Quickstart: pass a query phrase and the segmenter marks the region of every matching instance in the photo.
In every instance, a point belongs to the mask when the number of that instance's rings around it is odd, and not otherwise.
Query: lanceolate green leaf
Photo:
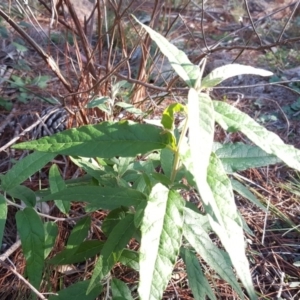
[[[134,225],[134,215],[129,214],[124,218],[115,226],[104,245],[99,258],[94,269],[94,270],[88,290],[89,291],[102,279],[107,275],[115,263],[118,261],[124,247],[125,248],[128,242],[132,237],[136,229]]]
[[[184,144],[181,149],[180,148],[182,160],[188,170],[193,174],[206,211],[210,216],[222,226],[222,221],[211,190],[207,183],[207,170],[209,163],[210,156],[212,151],[214,134],[214,112],[212,102],[208,95],[203,93],[198,93],[195,89],[190,89],[188,97],[188,107],[189,115],[188,119],[189,123],[190,147],[190,154],[188,149],[184,149]],[[181,152],[186,151],[186,154]]]
[[[131,293],[127,285],[122,281],[115,278],[113,278],[111,282],[111,287],[113,299],[117,299],[118,298],[120,299],[133,300]]]
[[[48,258],[47,257],[50,253],[54,245],[56,238],[58,234],[58,228],[57,223],[51,222],[46,222],[44,223],[45,239],[45,245],[44,258]]]
[[[107,176],[108,172],[108,170],[106,169],[98,163],[96,159],[92,158],[80,157],[70,157],[71,161],[79,167],[83,169],[86,173],[92,176],[96,179],[97,179],[102,175]]]
[[[168,189],[161,184],[157,184],[153,188],[149,197],[148,203],[145,209],[141,227],[142,236],[140,250],[140,278],[139,291],[140,299],[155,299],[160,300],[170,278],[178,253],[181,243],[183,219],[183,213],[184,201],[178,193]]]
[[[162,149],[160,154],[161,160],[161,165],[163,169],[165,175],[170,179],[172,174],[173,167],[174,161],[174,152],[168,148],[164,148],[166,149]]]
[[[227,254],[216,246],[211,240],[208,234],[204,229],[206,220],[198,213],[186,208],[185,211],[184,223],[183,230],[183,234],[190,244],[211,267],[225,280],[232,286],[239,295],[240,299],[244,299],[243,292],[238,283],[232,270],[231,262]]]
[[[2,240],[4,232],[5,225],[7,216],[7,206],[5,198],[0,193],[0,245],[2,245]]]
[[[236,108],[224,102],[216,101],[213,102],[215,111],[216,119],[220,126],[226,130],[230,128],[243,133],[254,143],[266,152],[270,154],[274,154],[289,166],[299,171],[300,171],[300,150],[297,149],[290,145],[286,145],[276,134],[269,131],[260,125],[249,116]]]
[[[170,105],[164,110],[161,122],[165,129],[172,130],[174,129],[174,125],[175,121],[174,114],[175,113],[181,112],[187,114],[187,110],[186,107],[179,103],[175,103]]]
[[[86,238],[91,225],[91,218],[90,216],[86,216],[78,221],[74,228],[72,230],[70,235],[66,246],[68,249],[72,249],[76,247],[82,242],[83,242],[85,238]]]
[[[229,179],[225,171],[219,158],[215,154],[211,154],[210,163],[208,168],[207,179],[209,185],[212,191],[217,205],[223,219],[224,215],[231,218],[236,221],[241,226],[241,221],[237,213],[237,208],[234,199],[233,190]]]
[[[23,149],[28,149],[62,154],[87,157],[96,157],[109,158],[117,156],[127,157],[131,157],[151,151],[164,148],[173,142],[172,134],[167,132],[163,133],[162,129],[148,124],[140,124],[126,121],[116,123],[106,122],[96,125],[89,125],[74,129],[67,130],[49,137],[45,137],[35,141],[14,145],[14,148]]]
[[[139,254],[138,252],[127,249],[124,249],[119,259],[120,263],[137,271],[139,271]]]
[[[44,250],[45,236],[43,224],[36,212],[33,208],[26,208],[22,211],[18,211],[16,215],[17,227],[20,237],[22,245],[23,253],[25,257],[26,263],[26,268],[30,283],[36,288],[38,289],[42,278],[42,274],[44,265]]]
[[[128,112],[135,115],[144,115],[145,113],[141,110],[137,108],[133,105],[125,102],[119,102],[115,103],[115,105],[123,108]]]
[[[187,249],[183,248],[181,248],[180,254],[183,259],[185,263],[188,276],[189,286],[191,289],[193,293],[194,299],[199,300],[207,299],[206,298],[206,294],[211,300],[216,300],[216,298],[205,276],[202,271],[199,261],[195,254],[191,251]]]
[[[240,75],[248,74],[264,76],[272,76],[273,74],[272,72],[261,69],[255,68],[254,67],[237,64],[227,64],[229,65],[222,66],[213,70],[213,71],[202,80],[202,88],[209,88],[213,87],[217,85],[228,78]]]
[[[246,257],[244,246],[244,237],[242,225],[242,221],[239,214],[238,214],[234,199],[231,183],[224,169],[220,160],[213,154],[211,158],[208,170],[208,178],[207,176],[208,183],[212,191],[217,205],[221,215],[223,226],[221,227],[214,223],[212,225],[213,230],[217,233],[222,243],[229,255],[238,275],[247,291],[251,300],[257,298],[254,290],[248,261]]]
[[[188,97],[189,123],[190,138],[190,142],[191,154],[198,172],[197,177],[201,176],[201,180],[206,180],[207,174],[207,169],[209,162],[210,155],[212,151],[214,134],[214,128],[215,124],[214,119],[214,112],[212,102],[208,95],[203,93],[198,93],[195,89],[190,89]]]
[[[13,188],[7,191],[7,195],[8,193],[11,197],[22,200],[25,204],[26,206],[30,207],[34,207],[36,203],[36,197],[34,192],[30,189],[25,186],[19,185],[21,186],[16,186]]]
[[[87,202],[98,208],[111,210],[121,206],[135,206],[139,205],[141,201],[146,201],[146,196],[142,193],[129,188],[125,188],[121,187],[117,188],[107,188],[96,186],[76,186],[74,187],[69,187],[62,191],[57,192],[42,199],[42,201],[47,201],[55,199],[58,199],[66,201],[74,201]]]
[[[281,162],[281,160],[274,155],[267,154],[267,153],[257,146],[243,144],[243,143],[231,143],[229,144],[219,145],[214,144],[214,147],[218,147],[215,151],[216,155],[220,158],[225,169],[226,173],[233,173],[238,171],[242,171],[251,168],[255,168],[269,165]]]
[[[102,224],[101,229],[104,234],[108,237],[115,226],[119,223],[121,219],[125,217],[128,212],[129,208],[123,206],[109,212]]]
[[[85,281],[81,281],[74,284],[73,284],[67,288],[60,291],[59,291],[57,296],[55,295],[51,295],[48,300],[65,300],[69,299],[76,300],[92,300],[96,299],[99,294],[101,293],[102,287],[100,284],[95,285],[93,289],[87,295],[86,291],[90,283],[90,279]]]
[[[73,248],[69,248],[65,249],[49,260],[48,259],[47,263],[57,265],[64,265],[77,263],[85,261],[90,258],[95,256],[100,253],[103,247],[104,243],[103,241],[93,240],[88,240],[83,242],[79,245]]]
[[[59,191],[64,190],[66,187],[66,185],[64,181],[61,177],[59,171],[59,170],[56,164],[53,164],[50,169],[49,173],[49,177],[50,189],[52,194]],[[70,206],[70,202],[58,200],[54,200],[56,205],[62,213],[66,214],[69,212]]]
[[[38,171],[56,156],[56,154],[48,153],[34,152],[16,163],[6,174],[6,175],[2,177],[2,181],[1,186],[3,190],[8,190],[12,189],[17,186],[23,182],[33,174]]]
[[[136,19],[140,24],[148,33],[153,41],[157,44],[161,51],[168,59],[173,68],[176,72],[186,83],[190,87],[194,87],[199,79],[200,75],[200,71],[199,67],[195,65],[190,61],[185,53],[172,44],[164,37],[147,26],[141,23]]]
[[[241,221],[235,210],[231,213],[230,209],[234,206],[231,200],[232,192],[232,188],[220,161],[214,157],[210,160],[212,148],[214,131],[214,114],[212,102],[207,94],[198,94],[195,90],[191,89],[189,93],[188,105],[189,113],[190,147],[191,158],[186,152],[182,157],[183,161],[186,166],[194,175],[202,201],[204,205],[212,229],[216,232],[233,261],[232,262],[239,276],[248,292],[251,299],[256,299],[251,279],[248,262],[245,255],[243,244],[243,232],[241,226]],[[223,196],[223,202],[218,198],[218,191],[215,186],[218,181],[219,175],[222,179],[218,187],[222,186],[223,179],[225,187],[229,189]],[[237,242],[240,248],[236,247]]]
[[[267,209],[255,196],[248,188],[238,181],[233,179],[231,179],[231,182],[233,189],[243,197],[249,200],[250,201],[265,212],[267,213]]]

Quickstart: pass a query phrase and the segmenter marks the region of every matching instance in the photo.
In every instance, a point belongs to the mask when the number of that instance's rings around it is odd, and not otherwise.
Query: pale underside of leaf
[[[142,237],[140,251],[140,274],[139,295],[142,300],[156,299],[160,300],[171,276],[172,270],[178,254],[181,242],[183,215],[183,210],[184,202],[181,197],[177,192],[171,191],[161,184],[157,184],[153,188],[149,198],[147,206],[145,209],[141,227]],[[151,244],[151,249],[148,248]]]
[[[195,65],[190,61],[185,53],[172,44],[164,37],[149,27],[141,23],[136,19],[136,21],[140,23],[141,26],[147,31],[151,38],[157,44],[161,51],[168,59],[173,68],[178,75],[185,81],[187,85],[191,87],[195,87],[200,77],[200,71],[199,67]]]
[[[207,182],[207,170],[213,146],[214,130],[214,112],[211,99],[207,94],[201,93],[199,94],[195,89],[190,89],[188,97],[188,107],[189,115],[188,119],[189,129],[189,134],[190,154],[182,155],[183,163],[186,164],[187,169],[191,171],[195,178],[196,183],[206,211],[210,216],[219,222],[223,222],[222,221],[214,200],[213,195]]]
[[[216,120],[223,129],[227,130],[228,128],[232,128],[243,133],[254,143],[266,152],[270,154],[274,154],[289,166],[294,169],[300,171],[300,151],[291,145],[287,145],[274,133],[269,131],[255,121],[249,116],[236,108],[224,102],[217,101],[213,101],[215,112]]]
[[[281,162],[276,156],[268,154],[257,146],[244,144],[240,143],[230,143],[222,145],[214,143],[214,147],[218,149],[215,150],[216,155],[220,158],[225,169],[227,173],[233,173],[238,171],[242,171],[251,168],[255,168],[269,165]]]
[[[202,80],[202,88],[209,88],[213,87],[217,85],[228,78],[240,75],[244,75],[248,74],[253,75],[268,76],[272,76],[273,74],[272,72],[261,69],[256,68],[249,66],[237,64],[227,64],[229,65],[222,66],[215,69],[208,75]]]
[[[237,238],[240,245],[243,240],[243,232],[240,226],[241,221],[236,212],[229,212],[230,206],[227,211],[222,206],[222,200],[214,198],[218,195],[214,189],[215,181],[211,181],[220,175],[218,171],[224,172],[223,179],[227,178],[221,163],[219,166],[218,160],[210,161],[211,157],[214,133],[214,121],[215,115],[212,102],[208,95],[202,93],[198,94],[196,90],[190,89],[188,99],[189,119],[190,141],[190,149],[192,165],[186,167],[190,167],[196,181],[200,195],[204,205],[208,218],[213,230],[217,233],[223,245],[233,260],[233,264],[248,292],[251,299],[256,299],[253,287],[246,257],[244,251],[244,246],[240,247],[233,247],[236,243]],[[226,179],[225,184],[229,189],[230,194],[224,195],[226,198],[224,203],[228,203],[232,208],[232,189],[230,183]],[[186,155],[183,159],[184,164],[188,160]],[[217,166],[213,165],[217,161]],[[207,173],[210,168],[210,174]]]
[[[231,183],[225,171],[221,162],[216,155],[212,154],[208,171],[208,183],[213,193],[217,205],[221,215],[222,221],[224,225],[223,227],[215,226],[212,223],[212,227],[218,235],[229,255],[238,275],[243,283],[248,292],[251,299],[255,299],[256,298],[254,290],[248,262],[245,254],[244,243],[244,237],[242,225],[242,221],[237,211],[232,188]]]

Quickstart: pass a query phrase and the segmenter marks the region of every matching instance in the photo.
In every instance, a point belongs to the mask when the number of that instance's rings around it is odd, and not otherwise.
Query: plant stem
[[[182,131],[180,135],[179,141],[177,147],[177,148],[174,154],[174,159],[172,171],[171,176],[171,182],[173,183],[174,181],[180,166],[179,150],[183,140],[185,138],[188,128],[188,116],[186,116],[186,117]]]

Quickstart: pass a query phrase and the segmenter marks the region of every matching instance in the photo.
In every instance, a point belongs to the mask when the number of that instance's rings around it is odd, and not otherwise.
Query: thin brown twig
[[[12,20],[10,16],[7,15],[4,11],[0,9],[0,16],[7,22],[25,39],[35,50],[42,58],[52,70],[60,80],[68,91],[72,92],[72,87],[70,83],[69,83],[61,73],[59,68],[52,57],[47,54],[28,34],[17,24]]]
[[[4,151],[6,149],[13,144],[24,135],[28,132],[29,132],[41,122],[39,119],[38,121],[37,121],[30,126],[23,130],[20,134],[13,138],[6,144],[0,148],[0,152]]]
[[[58,17],[56,21],[57,21],[61,24],[66,28],[72,32],[75,32],[73,33],[78,34],[76,30],[75,30],[66,22],[61,18],[58,16],[56,17]],[[52,14],[52,9],[45,3],[46,2],[42,0],[38,0],[39,3],[43,5],[46,9],[46,10]]]
[[[242,27],[237,30],[236,30],[225,36],[214,44],[214,45],[209,48],[211,49],[215,49],[221,42],[226,40],[231,36],[236,36],[239,32],[251,27],[251,24],[249,24],[247,25]],[[293,6],[296,2],[293,2],[293,3],[285,5],[285,6],[279,9],[272,12],[265,16],[260,18],[256,21],[254,23],[255,25],[263,21],[272,16],[273,16],[289,7]]]
[[[9,256],[13,254],[21,245],[21,241],[19,238],[14,244],[10,246],[11,247],[7,249],[4,253],[0,255],[0,261],[4,261],[9,258]]]
[[[0,125],[0,135],[4,129],[14,116],[16,112],[16,108],[14,107],[9,114],[5,119]]]
[[[66,218],[54,217],[47,214],[41,213],[36,210],[36,212],[39,216],[50,219],[56,221],[60,221],[62,222],[67,221],[72,221],[81,219],[90,214],[86,214],[79,216],[70,218]],[[6,200],[6,201],[8,204],[9,205],[16,207],[20,209],[24,209],[25,208],[21,205],[15,203],[7,199]],[[1,255],[0,258],[1,260]]]
[[[274,103],[278,108],[281,112],[283,116],[284,120],[285,119],[287,126],[286,134],[286,138],[287,138],[290,130],[290,123],[288,118],[284,111],[277,101],[274,100],[266,97],[263,97],[263,99],[265,99]]]
[[[42,117],[42,118],[38,116],[38,120],[28,127],[23,130],[22,132],[13,138],[6,144],[0,148],[0,152],[4,151],[6,149],[13,144],[19,139],[23,136],[28,132],[29,132],[38,125],[44,122],[53,112],[49,112],[49,113]]]
[[[5,268],[14,274],[30,288],[39,298],[43,300],[47,300],[47,298],[45,298],[43,294],[42,294],[32,285],[19,273],[16,270],[15,266],[13,267],[12,267],[6,263],[4,261],[0,260],[0,264]]]
[[[202,8],[201,23],[201,30],[203,38],[204,43],[207,50],[208,52],[209,50],[209,48],[207,44],[205,33],[204,28],[204,23],[203,25],[204,19],[204,1],[202,1]]]
[[[248,16],[253,30],[257,37],[260,43],[260,45],[262,45],[262,41],[259,35],[256,30],[253,20],[253,19],[250,12],[248,4],[248,0],[244,0],[245,5],[247,13]]]
[[[224,52],[235,50],[242,50],[247,51],[245,50],[254,51],[259,51],[268,50],[274,47],[282,46],[290,43],[294,43],[300,41],[300,37],[294,37],[296,38],[286,39],[279,42],[276,42],[265,45],[260,46],[256,47],[252,46],[244,46],[236,45],[228,47],[229,46],[220,46],[215,48],[211,48],[209,54],[211,54],[215,52],[217,52],[226,51]],[[195,58],[195,61],[199,61],[200,60],[208,54],[206,53],[204,53]]]
[[[277,41],[277,42],[281,42],[280,41],[283,35],[285,30],[290,22],[296,11],[299,5],[300,1],[300,0],[298,0],[292,12],[284,26],[281,32]]]
[[[96,72],[96,70],[94,66],[94,61],[92,56],[91,55],[90,47],[88,43],[87,37],[84,32],[80,23],[78,17],[70,0],[64,0],[66,5],[67,6],[72,19],[75,25],[78,32],[80,38],[82,42],[83,48],[85,55],[89,60],[89,62],[87,65],[87,67],[90,72],[95,79],[97,77]]]
[[[162,92],[166,92],[169,90],[166,88],[159,87],[136,79],[130,78],[128,77],[115,72],[118,69],[127,61],[123,60],[115,66],[113,70],[103,78],[97,81],[96,83],[97,85],[108,80],[111,76],[115,76],[121,79],[126,80],[131,83],[142,85],[145,87]],[[95,88],[93,87],[83,91],[71,93],[67,94],[64,98],[76,95],[77,94],[83,93],[87,93],[93,90]],[[101,65],[97,65],[97,67],[101,70],[105,70],[106,72],[107,68],[106,67]]]

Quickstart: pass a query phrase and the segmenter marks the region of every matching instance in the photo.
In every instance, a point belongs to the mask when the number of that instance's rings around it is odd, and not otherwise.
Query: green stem
[[[172,171],[171,176],[171,182],[173,183],[177,174],[178,170],[179,170],[180,166],[179,150],[183,140],[185,138],[187,130],[188,130],[188,115],[185,120],[185,122],[181,133],[180,136],[176,151],[175,151],[174,155],[174,159]]]

